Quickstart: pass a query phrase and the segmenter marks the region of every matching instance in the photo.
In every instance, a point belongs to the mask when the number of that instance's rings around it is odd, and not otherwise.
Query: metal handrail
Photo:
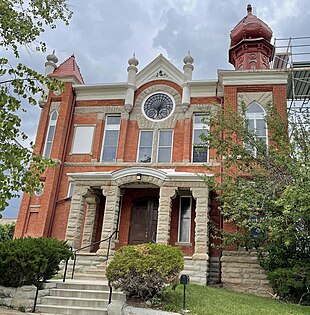
[[[71,249],[73,253],[73,261],[74,259],[73,265],[71,277],[72,280],[74,277],[76,262],[76,253],[81,250],[101,243],[106,241],[110,241],[108,243],[108,247],[106,257],[106,262],[108,259],[110,250],[111,242],[112,237],[118,233],[118,230],[115,230],[110,236],[102,240],[94,242],[90,244],[86,245],[74,250]],[[63,279],[63,282],[65,282],[66,278],[67,270],[69,259],[66,260],[66,261]]]

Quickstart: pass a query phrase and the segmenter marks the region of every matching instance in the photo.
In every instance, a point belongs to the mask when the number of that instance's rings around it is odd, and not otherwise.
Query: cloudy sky
[[[42,37],[48,48],[48,53],[55,49],[60,63],[74,53],[76,59],[86,83],[106,83],[118,81],[126,81],[128,61],[134,51],[139,62],[139,71],[161,53],[181,70],[183,65],[182,61],[188,50],[194,58],[194,68],[193,79],[216,79],[216,69],[233,69],[228,62],[229,36],[231,30],[246,14],[246,7],[248,3],[252,4],[254,14],[267,23],[273,30],[274,38],[310,36],[310,0],[255,0],[251,1],[237,0],[69,0],[73,15],[70,25],[66,27],[60,23],[55,30],[47,30]],[[45,55],[33,52],[23,51],[21,59],[24,63],[40,72],[44,72]],[[40,108],[32,107],[28,109],[27,118],[23,122],[23,128],[34,140],[40,112]],[[3,217],[17,217],[20,200],[15,200],[3,213]]]

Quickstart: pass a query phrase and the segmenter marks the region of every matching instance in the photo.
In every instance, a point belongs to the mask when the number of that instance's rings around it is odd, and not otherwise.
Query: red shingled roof
[[[67,77],[75,77],[78,82],[82,84],[84,84],[84,81],[80,71],[80,69],[76,62],[74,54],[66,60],[57,67],[51,76],[54,77],[60,78]]]

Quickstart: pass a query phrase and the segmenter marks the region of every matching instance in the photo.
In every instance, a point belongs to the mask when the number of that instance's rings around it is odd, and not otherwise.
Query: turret
[[[272,30],[267,24],[252,14],[252,7],[249,3],[247,7],[247,15],[235,26],[230,35],[231,39],[229,54],[229,62],[234,65],[236,70],[255,69],[266,69],[270,68],[270,62],[272,59],[274,50],[274,46],[270,43],[272,35]]]

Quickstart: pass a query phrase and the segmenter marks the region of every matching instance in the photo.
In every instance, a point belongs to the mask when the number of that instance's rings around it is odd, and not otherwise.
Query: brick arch
[[[162,81],[151,82],[144,85],[137,90],[135,97],[135,106],[140,106],[142,103],[143,99],[149,95],[150,94],[156,92],[164,92],[168,93],[174,98],[176,105],[180,105],[182,101],[181,97],[182,93],[181,87],[173,82],[165,81],[164,80]]]

